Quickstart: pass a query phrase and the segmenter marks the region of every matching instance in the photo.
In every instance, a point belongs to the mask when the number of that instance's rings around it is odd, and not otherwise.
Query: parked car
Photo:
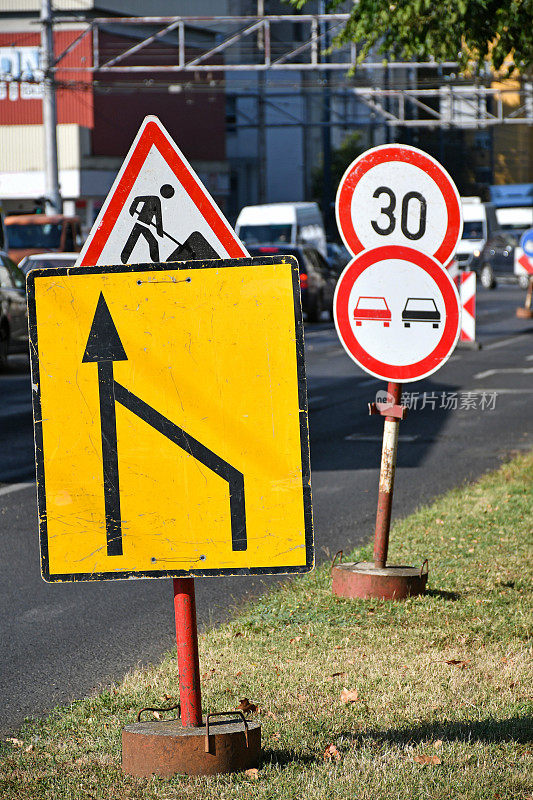
[[[256,246],[247,245],[247,249],[251,256],[280,255],[294,255],[299,263],[302,309],[310,322],[320,322],[323,310],[327,310],[329,316],[333,319],[333,300],[338,273],[331,266],[316,248],[306,247],[296,247],[288,245],[279,246],[263,244]]]
[[[463,220],[462,236],[457,245],[455,258],[460,268],[468,269],[472,259],[478,256],[492,230],[498,226],[496,222],[495,211],[491,204],[481,202],[481,197],[461,197]]]
[[[45,252],[67,252],[80,251],[82,242],[79,217],[69,217],[61,214],[53,215],[33,214],[6,216],[5,221],[8,255],[18,264],[26,255]]]
[[[7,253],[0,251],[0,369],[6,365],[10,348],[23,345],[27,347],[28,339],[28,327],[25,291],[25,279],[23,274],[16,264],[8,257]]]
[[[325,228],[320,210],[316,202],[283,202],[244,207],[239,214],[235,226],[236,233],[246,246],[258,246],[262,244],[282,245],[286,243],[293,246],[307,246],[317,248],[325,258],[327,256]]]
[[[25,276],[33,269],[41,269],[61,267],[69,267],[74,265],[79,254],[74,252],[68,252],[66,253],[40,253],[27,256],[22,259],[18,266]]]
[[[508,282],[518,282],[521,288],[527,288],[528,282],[527,276],[515,274],[515,250],[518,246],[525,229],[510,230],[506,229],[498,229],[491,235],[477,257],[471,263],[470,268],[474,270],[478,276],[482,286],[487,289],[495,289],[497,281]]]
[[[331,266],[337,270],[339,275],[348,263],[353,258],[344,245],[339,244],[335,242],[327,242],[327,258]]]

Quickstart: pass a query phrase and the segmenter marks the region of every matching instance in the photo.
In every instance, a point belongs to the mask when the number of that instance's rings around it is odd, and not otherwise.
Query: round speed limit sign
[[[452,179],[443,167],[429,155],[414,147],[402,145],[382,145],[367,151],[355,160],[346,171],[339,185],[336,202],[337,224],[347,248],[355,255],[364,250],[389,245],[407,246],[431,255],[444,265],[452,259],[462,232],[462,215],[459,194]]]

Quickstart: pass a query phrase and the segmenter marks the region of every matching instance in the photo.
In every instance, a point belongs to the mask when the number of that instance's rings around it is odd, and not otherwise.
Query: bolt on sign
[[[28,279],[28,290],[42,572],[45,581],[59,581],[305,572],[313,567],[309,447],[298,264],[294,258],[284,257],[33,270]]]

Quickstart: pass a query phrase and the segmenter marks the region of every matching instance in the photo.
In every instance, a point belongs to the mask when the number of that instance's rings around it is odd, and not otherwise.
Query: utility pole
[[[62,213],[62,201],[59,188],[57,142],[57,113],[54,75],[53,70],[54,58],[53,21],[51,0],[41,0],[41,51],[43,75],[43,90],[42,109],[44,140],[44,151],[45,161],[44,165],[45,181],[45,207],[46,213]]]
[[[265,98],[265,72],[261,69],[258,73],[257,118],[258,123],[257,134],[258,160],[258,203],[265,203],[267,194],[267,152]],[[258,50],[265,52],[264,28],[258,30],[257,42]],[[263,17],[265,12],[264,5],[264,0],[257,0],[257,17]]]
[[[330,75],[329,70],[324,70],[323,89],[322,124],[323,175],[322,210],[327,237],[330,238],[332,234],[331,208],[332,198],[331,163],[331,98]],[[329,47],[330,43],[329,38],[329,30],[327,21],[323,21],[322,25],[323,43],[326,51]],[[320,13],[325,15],[325,1],[321,0],[320,5]],[[329,55],[327,52],[324,57],[324,62],[329,62]]]

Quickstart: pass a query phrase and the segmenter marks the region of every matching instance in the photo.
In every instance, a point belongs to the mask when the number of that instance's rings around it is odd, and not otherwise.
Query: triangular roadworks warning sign
[[[156,117],[148,116],[144,120],[76,262],[76,266],[94,266],[99,265],[193,260],[202,259],[247,257],[248,253],[182,153]]]

